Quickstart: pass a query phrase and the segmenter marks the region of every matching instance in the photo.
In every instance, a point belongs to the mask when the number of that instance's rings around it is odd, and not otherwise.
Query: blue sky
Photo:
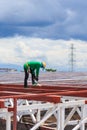
[[[76,70],[86,70],[87,62],[87,30],[87,19],[86,15],[87,9],[87,1],[85,0],[32,0],[20,0],[22,1],[16,0],[2,0],[4,1],[0,1],[0,55],[1,53],[0,58],[1,63],[13,63],[20,64],[22,65],[25,61],[29,60],[33,60],[46,61],[48,67],[52,67],[57,68],[61,70],[67,70],[69,69],[70,47],[73,42],[75,49],[75,66]]]

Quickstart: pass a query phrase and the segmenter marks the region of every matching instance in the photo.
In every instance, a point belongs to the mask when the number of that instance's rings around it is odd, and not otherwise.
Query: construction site
[[[28,82],[29,86],[28,88],[24,88],[23,85],[23,74],[17,73],[13,73],[1,74],[0,77],[0,130],[81,130],[86,130],[87,114],[87,85],[87,73],[58,73],[54,72],[52,73],[50,72],[45,74],[45,73],[41,74],[40,79],[40,86],[32,86],[30,81]]]

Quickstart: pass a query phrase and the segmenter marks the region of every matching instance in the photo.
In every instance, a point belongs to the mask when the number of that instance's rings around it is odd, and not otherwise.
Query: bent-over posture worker
[[[46,67],[46,63],[44,62],[32,61],[28,61],[30,62],[26,62],[24,65],[25,78],[24,79],[24,86],[26,89],[27,85],[27,81],[29,77],[29,73],[31,73],[32,83],[32,85],[36,85],[38,81],[39,77],[39,74],[40,68],[45,68]]]

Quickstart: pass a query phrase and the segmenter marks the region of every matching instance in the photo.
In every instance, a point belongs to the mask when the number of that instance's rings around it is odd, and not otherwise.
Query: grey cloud
[[[2,0],[4,1],[0,1],[0,10],[1,8],[0,15],[0,30],[1,28],[0,36],[11,36],[15,35],[15,34],[28,36],[33,37],[49,38],[56,39],[65,39],[76,38],[87,39],[86,37],[87,33],[86,24],[87,26],[86,9],[87,1],[83,0],[40,0],[20,0],[22,1],[14,0]]]
[[[7,0],[7,3],[6,1],[1,2],[0,6],[1,10],[0,15],[0,21],[4,23],[16,24],[20,25],[18,24],[25,24],[23,25],[27,24],[34,25],[35,22],[38,27],[40,23],[51,23],[56,22],[59,18],[59,21],[63,19],[64,16],[61,10],[62,7],[61,6],[57,0],[52,1],[46,0],[39,1],[37,0],[32,1],[28,0],[21,0],[21,2],[19,1],[15,1]]]

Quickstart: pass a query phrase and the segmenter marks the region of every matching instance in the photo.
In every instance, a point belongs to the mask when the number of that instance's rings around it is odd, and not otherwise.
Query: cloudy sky
[[[87,70],[87,38],[87,19],[86,15],[87,9],[87,1],[85,0],[20,0],[0,0],[0,62],[3,63],[7,63],[18,64],[23,65],[24,62],[28,60],[36,60],[43,61],[43,60],[47,63],[47,67],[59,68],[57,69],[59,70],[69,70],[70,64],[71,45],[73,44],[74,46],[74,62],[75,70]]]

